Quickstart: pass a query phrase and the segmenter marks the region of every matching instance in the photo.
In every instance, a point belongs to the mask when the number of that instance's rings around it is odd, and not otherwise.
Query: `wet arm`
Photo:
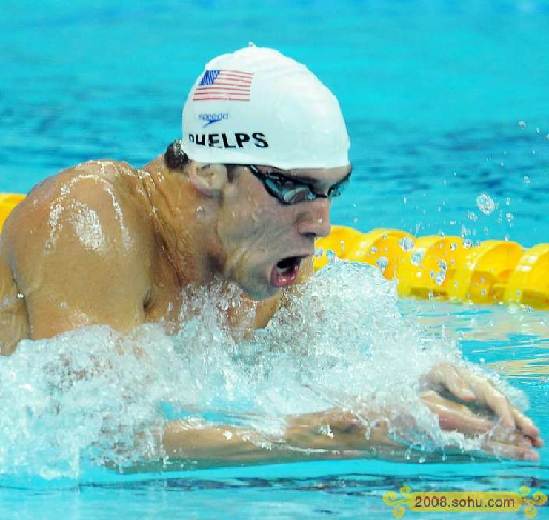
[[[231,426],[206,426],[199,428],[184,421],[170,422],[163,433],[163,449],[171,460],[190,461],[204,467],[230,464],[271,463],[292,461],[376,457],[403,461],[405,453],[413,456],[408,445],[401,440],[396,441],[390,432],[390,422],[380,414],[361,415],[341,409],[332,409],[323,412],[306,414],[288,417],[284,435],[279,439],[260,438],[259,434]],[[423,402],[437,418],[442,429],[459,432],[470,438],[475,437],[481,441],[481,451],[477,455],[525,460],[536,460],[540,457],[535,450],[530,438],[518,432],[501,428],[489,418],[475,414],[465,406],[443,398],[434,392],[426,392],[422,397]],[[445,454],[467,455],[457,446],[445,446]],[[417,452],[417,456],[439,458],[441,453]],[[408,432],[400,432],[405,437]]]
[[[363,424],[351,413],[338,410],[331,410],[326,412],[306,414],[289,418],[284,436],[279,439],[262,438],[257,432],[250,432],[234,426],[206,426],[198,428],[183,421],[172,421],[165,429],[163,439],[163,449],[171,460],[191,460],[201,466],[212,466],[230,463],[269,463],[305,460],[314,460],[367,457],[382,450],[386,455],[402,455],[403,447],[388,438],[386,421],[379,421],[371,426],[367,432]]]

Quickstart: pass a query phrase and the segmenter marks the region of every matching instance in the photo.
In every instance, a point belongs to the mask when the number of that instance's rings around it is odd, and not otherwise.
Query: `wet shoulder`
[[[59,249],[75,252],[79,249],[99,255],[110,254],[122,249],[125,254],[131,253],[142,254],[150,232],[139,201],[131,187],[131,179],[139,177],[137,171],[126,163],[102,160],[86,162],[67,169],[37,185],[20,205],[16,207],[6,222],[3,233],[5,245],[16,257],[35,255],[39,257]]]

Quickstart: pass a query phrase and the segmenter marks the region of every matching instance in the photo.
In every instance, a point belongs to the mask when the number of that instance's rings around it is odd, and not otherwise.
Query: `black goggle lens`
[[[307,201],[312,201],[318,198],[326,198],[331,199],[341,195],[345,186],[349,180],[350,174],[339,182],[330,188],[327,195],[316,193],[310,184],[273,172],[261,172],[253,165],[247,166],[255,177],[259,179],[266,189],[268,193],[278,199],[283,204],[289,205]]]

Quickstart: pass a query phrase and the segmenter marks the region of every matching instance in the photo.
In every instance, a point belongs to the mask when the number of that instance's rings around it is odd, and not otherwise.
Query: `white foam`
[[[46,477],[79,477],[83,462],[125,468],[145,459],[162,458],[155,441],[167,420],[184,416],[201,424],[205,421],[231,422],[255,432],[261,443],[283,432],[285,415],[323,410],[337,405],[361,412],[366,408],[389,411],[397,436],[428,446],[442,446],[450,440],[463,443],[463,438],[441,433],[435,419],[419,401],[419,379],[438,361],[459,359],[455,345],[438,333],[423,331],[399,313],[394,285],[369,266],[339,262],[319,272],[273,319],[268,327],[247,338],[227,330],[226,310],[240,305],[240,290],[220,284],[187,291],[187,304],[181,312],[181,330],[174,336],[167,336],[160,325],[143,325],[126,338],[104,326],[87,327],[47,340],[21,342],[15,354],[1,360],[0,421],[0,474],[31,474]],[[406,431],[415,422],[413,434]]]

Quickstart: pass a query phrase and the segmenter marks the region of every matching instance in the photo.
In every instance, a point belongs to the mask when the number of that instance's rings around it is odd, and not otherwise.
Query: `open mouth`
[[[296,256],[287,257],[279,261],[273,268],[271,274],[271,284],[276,287],[284,287],[294,283],[298,274],[301,261],[304,257]]]

